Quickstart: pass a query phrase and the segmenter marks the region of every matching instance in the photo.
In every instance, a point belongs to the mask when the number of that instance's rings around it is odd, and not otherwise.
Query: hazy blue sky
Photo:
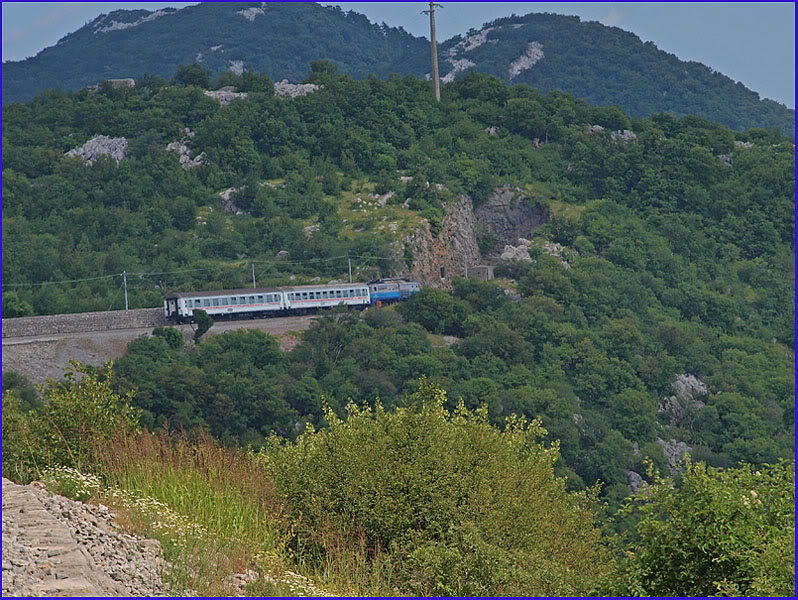
[[[650,3],[448,2],[441,0],[443,7],[435,14],[440,41],[499,17],[532,12],[548,12],[580,16],[584,20],[594,20],[635,33],[644,41],[653,41],[660,49],[674,54],[681,59],[702,62],[767,97],[794,107],[795,67],[795,6],[793,2],[757,3]],[[195,3],[188,2],[2,2],[2,60],[20,60],[56,43],[61,37],[77,29],[100,14],[121,8],[142,8],[153,10],[167,6],[180,7]],[[338,4],[344,9],[363,13],[373,21],[402,26],[413,35],[428,36],[428,18],[420,12],[426,8],[425,2],[347,2],[322,4]]]

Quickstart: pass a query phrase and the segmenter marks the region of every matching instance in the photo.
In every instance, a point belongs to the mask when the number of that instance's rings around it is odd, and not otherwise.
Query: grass
[[[325,198],[336,205],[340,217],[345,221],[342,234],[351,239],[359,234],[371,235],[375,233],[383,233],[397,239],[402,239],[409,234],[423,226],[424,220],[417,212],[404,208],[400,205],[391,205],[379,206],[375,199],[369,197],[370,193],[375,193],[375,184],[365,178],[352,181],[352,190],[344,191],[337,197],[329,196]],[[390,230],[390,224],[396,224],[395,231]],[[357,202],[357,198],[361,198],[361,202]]]
[[[102,477],[82,474],[72,469],[58,469],[47,474],[46,480],[51,490],[83,500],[90,497],[112,507],[120,522],[128,531],[159,540],[170,567],[163,577],[176,595],[225,596],[241,594],[234,575],[252,570],[255,574],[245,590],[248,595],[323,595],[324,591],[308,579],[292,571],[293,563],[286,545],[288,525],[273,482],[242,450],[223,447],[204,434],[191,439],[184,435],[145,432],[132,437],[117,437],[98,452]]]

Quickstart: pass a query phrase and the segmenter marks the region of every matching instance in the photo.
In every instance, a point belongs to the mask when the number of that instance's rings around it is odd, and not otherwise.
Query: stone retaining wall
[[[122,329],[144,328],[168,325],[162,308],[149,308],[124,311],[112,311],[13,318],[2,320],[2,338],[18,337],[99,331]]]

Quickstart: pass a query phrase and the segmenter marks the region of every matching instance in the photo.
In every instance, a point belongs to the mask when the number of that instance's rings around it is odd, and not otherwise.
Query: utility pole
[[[352,273],[351,262],[351,258],[348,258],[349,272],[349,282],[352,283]]]
[[[123,271],[123,282],[124,286],[125,302],[125,311],[129,311],[128,295],[127,282],[126,275],[126,271]]]
[[[252,270],[252,274],[253,288],[256,288],[255,269],[255,267],[254,263],[255,262],[251,263]]]
[[[429,2],[430,8],[426,11],[421,11],[425,14],[429,14],[430,18],[431,47],[432,61],[432,77],[436,102],[440,102],[440,87],[438,66],[436,36],[434,13],[435,7],[440,7],[442,6],[431,1]]]
[[[468,276],[467,262],[467,258],[466,254],[463,255],[464,263],[464,277],[467,278]]]

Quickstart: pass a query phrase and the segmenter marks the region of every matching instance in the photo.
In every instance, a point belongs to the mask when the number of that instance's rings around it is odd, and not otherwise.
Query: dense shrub
[[[794,462],[756,468],[749,465],[723,470],[688,461],[679,488],[670,480],[654,476],[653,484],[643,489],[625,510],[641,516],[637,529],[639,542],[629,545],[627,559],[617,586],[611,593],[621,595],[664,596],[795,596],[795,537],[794,505],[795,482]]]
[[[2,432],[3,450],[3,476],[26,482],[39,475],[46,467],[63,466],[81,468],[90,467],[94,460],[93,454],[98,443],[109,440],[117,433],[133,432],[138,428],[139,410],[129,406],[133,395],[119,396],[112,391],[111,371],[110,364],[101,374],[93,373],[92,368],[72,362],[63,382],[50,381],[43,393],[43,407],[39,410],[23,412],[19,401],[14,394],[4,395]]]
[[[511,417],[503,431],[489,424],[486,407],[470,412],[462,404],[451,414],[444,407],[446,397],[443,391],[422,381],[418,391],[404,405],[389,413],[378,402],[374,409],[349,404],[347,420],[339,420],[330,409],[325,413],[330,427],[317,432],[310,429],[293,443],[282,446],[276,441],[257,455],[257,460],[272,474],[295,521],[294,542],[297,551],[316,558],[319,564],[329,563],[342,546],[353,553],[360,549],[373,568],[390,572],[395,591],[420,595],[585,595],[598,577],[610,571],[612,562],[600,545],[598,531],[593,525],[594,493],[568,494],[563,481],[553,477],[553,464],[559,452],[556,445],[547,450],[537,439],[545,433],[538,422]]]

